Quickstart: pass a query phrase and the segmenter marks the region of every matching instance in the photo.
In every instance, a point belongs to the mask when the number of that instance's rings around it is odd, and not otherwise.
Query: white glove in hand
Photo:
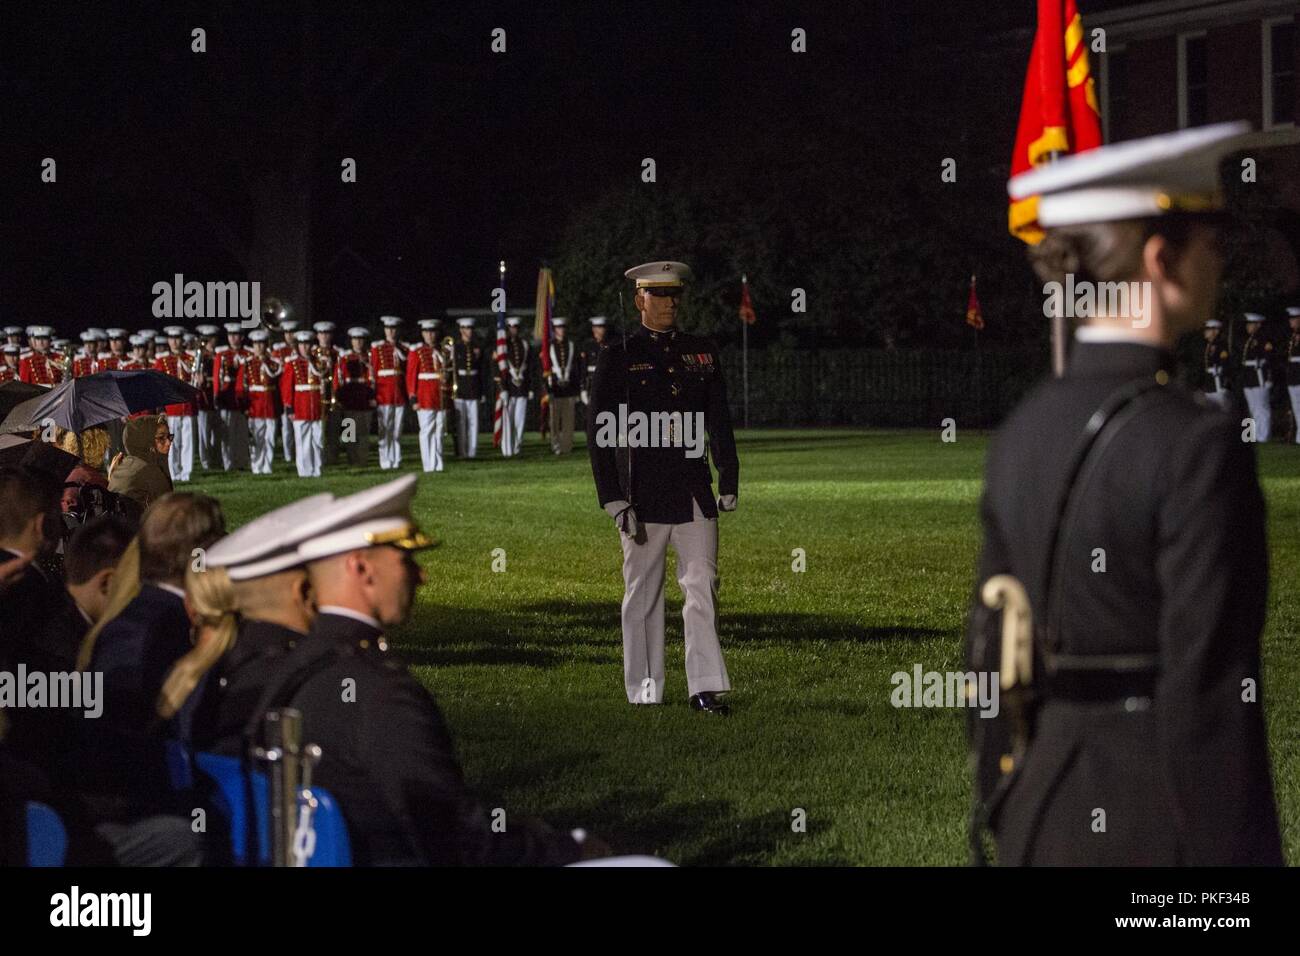
[[[590,405],[588,393],[585,389],[580,391],[580,399],[583,405]]]
[[[718,500],[717,504],[719,511],[730,512],[736,510],[737,504],[737,495],[723,495]]]
[[[603,508],[614,520],[616,525],[621,532],[629,537],[637,536],[639,526],[635,512],[629,502],[622,500],[608,502]]]

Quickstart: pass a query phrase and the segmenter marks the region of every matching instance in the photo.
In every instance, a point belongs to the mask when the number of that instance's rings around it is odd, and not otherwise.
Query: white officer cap
[[[129,344],[134,347],[146,346],[148,342],[148,338],[140,334],[134,334],[129,337]]]
[[[185,333],[185,328],[178,326],[168,326],[163,330],[165,335],[170,338],[182,338]]]
[[[392,328],[398,327],[403,323],[400,317],[390,315],[380,316],[380,320],[383,326],[387,328],[393,327]]]
[[[117,339],[127,339],[127,330],[117,327],[107,329],[107,335],[110,340]]]
[[[519,326],[520,322],[519,317],[515,316],[507,317],[505,321],[507,326],[514,327]]]
[[[1015,201],[1038,195],[1037,220],[1043,228],[1150,217],[1173,213],[1202,213],[1222,210],[1225,201],[1218,169],[1224,156],[1250,145],[1267,145],[1269,136],[1255,137],[1248,122],[1240,121],[1193,128],[1100,147],[1019,174],[1008,182],[1008,192]]]
[[[240,322],[224,323],[224,330],[228,333],[241,333],[245,330]]]
[[[333,494],[321,493],[302,499],[258,517],[215,543],[205,553],[206,566],[224,568],[231,579],[236,581],[247,580],[286,570],[305,562],[297,553],[297,547],[311,530],[307,520],[335,501]]]
[[[98,339],[106,339],[107,337],[105,332],[103,329],[96,327],[91,327],[86,330],[95,338]]]
[[[296,331],[300,324],[298,320],[292,319],[285,319],[279,323],[279,327],[282,332]]]
[[[52,343],[52,347],[61,350],[70,343],[70,340],[63,338],[54,339]]]
[[[21,349],[19,345],[5,343],[0,349],[5,354],[21,354]]]
[[[315,340],[315,336],[312,331],[303,329],[294,333],[294,340],[297,342],[312,342]]]
[[[16,326],[7,326],[2,330],[6,336],[14,336],[23,334],[23,328]]]
[[[1213,319],[1213,318],[1206,321],[1205,328],[1222,328],[1222,322],[1218,319]]]
[[[200,336],[209,337],[219,335],[219,330],[217,326],[209,324],[204,324],[196,326],[196,331]]]
[[[137,333],[149,339],[155,338],[158,334],[156,330],[150,329],[140,329]]]
[[[552,326],[559,328],[566,328],[568,323],[567,318],[561,317],[552,318]]]
[[[594,316],[589,321],[593,327],[602,327],[606,325],[607,321],[606,316]]]
[[[1263,323],[1267,318],[1262,314],[1254,312],[1245,312],[1244,316],[1247,323]]]
[[[685,263],[670,261],[661,261],[640,265],[626,270],[625,277],[634,280],[636,288],[659,287],[679,287],[692,277],[691,269]]]
[[[156,335],[153,340],[156,346],[167,346],[167,338],[161,335]]]
[[[314,519],[308,517],[304,522],[304,537],[296,550],[303,561],[313,561],[369,547],[389,545],[405,550],[418,550],[432,546],[435,542],[420,531],[410,514],[410,505],[415,493],[417,480],[415,475],[408,475],[339,499],[321,508]]]
[[[90,342],[94,340],[94,336],[92,332],[87,330],[80,333],[78,337],[83,342]]]
[[[336,327],[335,323],[328,321],[321,321],[313,324],[314,331],[319,332],[331,332],[335,331]]]
[[[364,339],[369,339],[370,335],[368,328],[357,326],[349,328],[348,333],[349,337],[353,339],[359,338]]]
[[[1288,317],[1300,317],[1300,306],[1288,306],[1286,310]]]
[[[248,336],[249,341],[254,343],[259,342],[266,342],[269,338],[269,332],[263,328],[258,328],[251,331]]]
[[[27,328],[27,334],[29,338],[51,338],[54,331],[51,326],[41,325],[34,325]]]
[[[462,317],[457,319],[457,325],[463,328],[472,328],[476,321],[471,317]]]
[[[441,320],[434,318],[429,318],[425,319],[421,319],[418,324],[421,330],[435,330],[441,326]]]

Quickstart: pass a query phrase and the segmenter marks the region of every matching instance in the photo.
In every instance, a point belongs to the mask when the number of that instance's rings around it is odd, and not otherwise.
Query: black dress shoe
[[[689,697],[689,704],[692,709],[721,716],[729,716],[730,708],[726,702],[718,697],[716,692],[702,692]]]

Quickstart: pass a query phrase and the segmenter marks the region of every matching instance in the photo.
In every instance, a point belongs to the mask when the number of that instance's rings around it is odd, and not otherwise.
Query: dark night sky
[[[306,110],[281,92],[312,70],[320,147],[310,163],[316,316],[354,322],[392,309],[408,315],[485,302],[499,257],[518,265],[510,284],[512,301],[530,300],[535,266],[549,254],[567,210],[619,179],[637,179],[642,156],[654,156],[661,170],[688,167],[696,155],[744,158],[746,144],[777,136],[810,153],[891,138],[932,100],[955,95],[927,51],[967,46],[1032,23],[1033,4],[997,2],[774,3],[658,4],[364,4],[300,3],[232,5],[216,12],[188,3],[47,7],[6,16],[5,254],[0,272],[0,313],[6,322],[51,318],[66,331],[93,324],[146,324],[152,283],[179,273],[202,280],[247,278],[212,221],[247,232],[246,189],[276,168]],[[964,89],[960,95],[1017,99],[1021,76],[989,77],[990,91]],[[339,183],[342,156],[358,159],[358,184]],[[58,185],[39,182],[40,159],[58,159]],[[808,30],[809,53],[790,54],[790,29]],[[206,28],[208,53],[191,54],[189,30]],[[507,29],[508,53],[489,52],[490,30]],[[990,130],[1001,153],[1009,153],[1013,129]]]

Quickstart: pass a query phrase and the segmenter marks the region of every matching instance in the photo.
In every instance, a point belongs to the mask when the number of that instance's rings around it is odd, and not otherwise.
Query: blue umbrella
[[[48,421],[68,430],[78,432],[102,423],[123,418],[137,412],[160,409],[165,405],[195,403],[200,393],[192,386],[167,374],[153,370],[107,371],[69,380],[56,387],[30,411],[32,420],[43,425]]]

